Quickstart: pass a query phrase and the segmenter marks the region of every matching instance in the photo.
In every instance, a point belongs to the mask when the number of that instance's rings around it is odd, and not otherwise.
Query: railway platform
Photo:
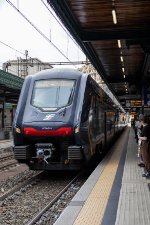
[[[4,128],[0,128],[0,141],[7,140],[9,140],[13,138],[12,131],[12,127],[8,127]]]
[[[137,145],[134,136],[134,132],[132,128],[128,127],[121,135],[112,148],[107,156],[96,168],[88,179],[84,184],[79,191],[74,197],[66,209],[62,213],[58,219],[55,223],[55,225],[125,225],[146,225],[150,224],[150,179],[142,177],[143,169],[138,166],[139,160],[137,156]]]
[[[6,140],[7,139],[4,140],[0,140],[0,150],[11,148],[12,148],[14,144],[13,145],[13,140],[12,139]]]

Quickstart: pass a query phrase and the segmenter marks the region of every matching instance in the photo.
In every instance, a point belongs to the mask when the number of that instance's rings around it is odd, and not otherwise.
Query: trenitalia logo
[[[43,120],[46,121],[48,121],[52,119],[55,115],[56,114],[47,114]]]
[[[42,130],[52,130],[54,128],[50,127],[42,127]]]

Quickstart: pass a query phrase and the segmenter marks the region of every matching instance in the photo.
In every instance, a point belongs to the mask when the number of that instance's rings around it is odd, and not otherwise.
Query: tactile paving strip
[[[125,143],[123,141],[122,143],[118,143],[116,148],[113,154],[102,172],[100,177],[97,182],[84,205],[74,223],[74,225],[80,225],[84,224],[85,225],[97,225],[101,224],[106,207],[111,190],[116,173],[120,159],[122,153],[123,147]]]

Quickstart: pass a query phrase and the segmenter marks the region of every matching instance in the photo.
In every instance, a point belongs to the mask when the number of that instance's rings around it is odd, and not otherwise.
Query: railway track
[[[13,154],[12,153],[8,153],[4,155],[1,155],[0,158],[0,172],[5,171],[3,170],[9,169],[17,165],[18,165],[18,163],[16,159],[15,161]]]
[[[45,213],[48,212],[50,213],[50,209],[60,198],[69,188],[80,176],[82,174],[79,174],[69,182],[70,183],[66,185],[63,189],[63,190],[60,191],[57,196],[54,197],[44,208],[40,210],[34,218],[28,223],[25,225],[34,225],[38,220],[39,222],[40,217],[41,219],[43,215],[44,216]]]
[[[8,152],[10,153],[0,154],[0,164],[3,160],[4,161],[8,159],[14,158],[14,156],[12,152]]]
[[[41,176],[43,172],[44,171],[39,171],[41,172],[37,172],[37,174],[36,174],[31,177],[28,177],[30,178],[20,183],[10,190],[6,192],[6,193],[1,196],[0,197],[0,202],[4,201],[5,199],[11,195],[12,195],[16,192],[20,190],[22,188],[29,184],[35,180],[39,178],[39,176]]]
[[[18,165],[17,159],[16,161],[14,158],[14,156],[12,148],[13,145],[12,140],[2,140],[4,141],[0,141],[0,172],[3,172],[1,171],[9,169],[11,168],[17,165]]]
[[[58,175],[58,177],[56,177],[56,175],[45,178],[41,177],[31,182],[26,185],[23,185],[17,192],[6,195],[2,197],[1,196],[0,209],[1,213],[0,224],[5,224],[5,225],[9,224],[13,225],[28,224],[34,224],[36,219],[37,221],[43,214],[47,210],[52,206],[52,203],[54,205],[67,189],[72,186],[74,190],[74,191],[70,191],[70,194],[68,194],[68,198],[70,198],[70,196],[74,195],[76,189],[76,192],[79,188],[80,187],[76,188],[74,183],[77,178],[70,175],[66,178],[66,174],[62,175]],[[63,200],[63,204],[68,201]],[[83,181],[79,183],[83,183]],[[62,204],[61,207],[62,209]]]

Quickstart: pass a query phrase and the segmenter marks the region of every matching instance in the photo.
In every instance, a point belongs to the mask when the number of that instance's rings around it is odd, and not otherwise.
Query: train
[[[31,170],[79,170],[95,156],[99,157],[106,152],[109,144],[125,127],[126,125],[125,117],[112,100],[90,75],[81,72],[75,69],[64,68],[64,69],[53,68],[51,69],[43,70],[33,75],[29,75],[25,78],[19,98],[13,123],[14,151],[14,155],[18,162],[27,164]]]

